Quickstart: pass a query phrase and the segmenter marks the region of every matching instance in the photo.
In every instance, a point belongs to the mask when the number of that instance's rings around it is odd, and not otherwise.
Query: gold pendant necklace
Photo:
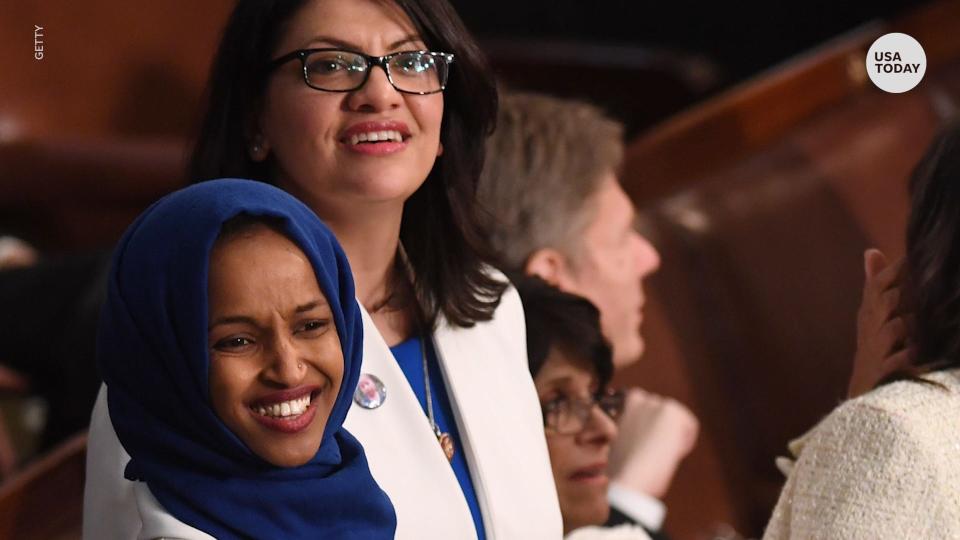
[[[424,331],[425,325],[423,315],[417,303],[414,321],[421,338],[420,348],[425,390],[427,416],[432,430],[448,462],[452,462],[456,449],[454,440],[450,433],[441,431],[435,419],[433,410],[432,395],[426,348],[430,335]],[[408,259],[401,243],[398,247],[398,255],[397,262]],[[409,288],[410,297],[415,299],[416,295],[411,281],[405,281]],[[402,270],[403,266],[396,266]]]
[[[435,420],[433,408],[427,357],[426,349],[428,336],[422,333],[421,336],[421,355],[425,386],[425,392],[428,418],[432,429],[448,461],[452,461],[455,451],[455,445],[452,436],[446,432],[442,432]]]

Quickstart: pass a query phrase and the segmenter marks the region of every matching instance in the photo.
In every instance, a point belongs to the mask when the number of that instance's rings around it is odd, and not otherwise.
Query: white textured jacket
[[[886,385],[838,407],[811,431],[790,445],[797,462],[785,465],[788,478],[764,536],[765,540],[796,539],[960,539],[960,370],[932,373],[925,377],[943,387],[911,381],[902,381]]]
[[[467,328],[452,327],[441,320],[433,338],[461,439],[461,451],[466,454],[488,539],[561,539],[562,520],[548,457],[539,403],[527,365],[524,318],[518,294],[512,287],[505,292],[492,320]],[[363,445],[374,477],[390,498],[398,516],[396,539],[467,539],[476,537],[472,517],[458,482],[427,421],[424,412],[399,367],[368,314],[364,310],[364,355],[361,372],[375,374],[384,384],[388,394],[383,405],[370,411],[354,405],[343,424]],[[83,531],[88,540],[171,537],[178,538],[210,538],[174,520],[157,507],[147,489],[123,478],[123,470],[129,458],[116,437],[108,416],[105,389],[101,389],[93,414],[89,435]]]

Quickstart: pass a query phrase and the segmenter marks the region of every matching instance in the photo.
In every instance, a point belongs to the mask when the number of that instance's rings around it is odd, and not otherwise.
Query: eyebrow
[[[314,309],[328,305],[327,302],[321,299],[317,299],[312,301],[305,304],[300,305],[295,309],[295,313],[301,313],[308,312]]]
[[[208,327],[208,331],[219,325],[232,324],[238,323],[247,324],[254,326],[258,326],[254,319],[248,316],[233,315],[235,316],[228,316],[220,317],[213,321]]]
[[[550,391],[562,388],[569,385],[573,380],[573,376],[569,374],[565,375],[561,375],[560,377],[550,379],[544,382],[542,390],[546,391]]]
[[[359,51],[362,51],[362,47],[354,43],[333,37],[320,35],[316,36],[307,43],[308,47],[320,43],[325,43],[337,47]],[[410,34],[388,45],[387,49],[390,50],[396,49],[403,45],[416,42],[422,42],[421,38],[415,34]]]
[[[229,315],[215,319],[208,327],[208,331],[219,325],[230,324],[247,324],[253,326],[259,326],[256,320],[250,316],[240,315]],[[329,305],[324,299],[317,299],[301,305],[298,305],[293,312],[298,314],[308,312],[321,307]]]

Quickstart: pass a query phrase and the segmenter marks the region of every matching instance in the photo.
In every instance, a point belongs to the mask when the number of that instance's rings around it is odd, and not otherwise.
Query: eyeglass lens
[[[598,405],[603,412],[612,419],[617,419],[622,412],[624,402],[622,393],[615,392],[588,399],[583,399],[564,397],[554,400],[546,404],[544,410],[545,425],[558,433],[565,434],[577,433],[585,427],[594,405]]]
[[[332,91],[344,91],[356,89],[363,85],[368,71],[372,67],[364,56],[347,51],[313,51],[304,60],[306,76],[309,84],[318,89]],[[411,51],[398,53],[390,56],[386,63],[386,71],[391,82],[397,90],[415,93],[428,93],[440,91],[446,82],[447,65],[443,59],[439,60],[431,53]]]

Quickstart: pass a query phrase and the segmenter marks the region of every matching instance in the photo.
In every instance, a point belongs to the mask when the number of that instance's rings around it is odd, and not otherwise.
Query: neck
[[[302,189],[299,183],[289,181],[282,173],[277,180],[278,186],[303,201],[333,232],[348,257],[354,279],[357,298],[368,310],[384,297],[387,292],[399,243],[399,235],[403,209],[403,201],[368,204],[361,200],[343,201],[337,204]]]
[[[368,219],[359,219],[356,214],[347,220],[326,220],[342,245],[350,263],[355,282],[358,301],[364,306],[381,336],[388,346],[393,346],[406,339],[416,331],[416,311],[411,303],[403,303],[401,309],[385,305],[388,298],[395,299],[397,295],[410,294],[404,289],[405,278],[399,279],[394,275],[398,246],[402,206],[395,212],[380,212]]]
[[[403,201],[393,201],[367,204],[363,201],[355,200],[347,204],[332,205],[317,197],[312,197],[298,189],[296,185],[281,181],[277,184],[305,202],[331,229],[347,255],[354,280],[357,299],[368,312],[379,333],[389,346],[399,343],[413,332],[415,311],[411,309],[378,309],[390,295],[398,292],[390,288],[401,282],[394,276],[403,208]]]
[[[357,219],[356,215],[348,219],[326,219],[327,224],[333,231],[343,248],[349,260],[355,283],[357,299],[369,311],[382,302],[390,292],[399,242],[400,223],[402,215],[402,208],[398,208],[395,212],[379,213],[366,219]]]

